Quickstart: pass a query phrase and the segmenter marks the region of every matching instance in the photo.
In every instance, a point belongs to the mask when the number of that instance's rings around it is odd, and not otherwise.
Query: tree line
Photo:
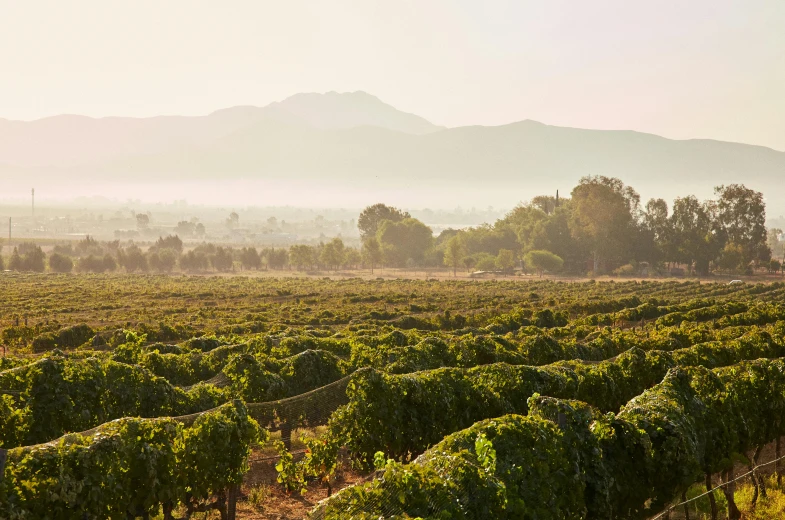
[[[760,268],[775,272],[782,270],[782,263],[772,255],[785,256],[780,230],[766,230],[765,205],[762,194],[738,184],[715,187],[715,199],[701,201],[690,195],[678,198],[670,205],[662,199],[652,199],[643,206],[637,191],[615,178],[596,176],[582,178],[568,198],[537,196],[528,203],[521,204],[495,223],[462,230],[447,229],[435,238],[428,237],[423,224],[410,217],[408,213],[379,204],[365,208],[358,221],[367,257],[378,251],[377,260],[400,266],[403,258],[432,265],[443,264],[453,269],[510,271],[516,266],[541,273],[562,271],[572,274],[614,274],[628,275],[669,274],[675,271],[704,276],[716,271],[749,274]]]
[[[162,237],[145,251],[136,244],[122,246],[119,241],[100,242],[88,237],[76,244],[56,245],[47,262],[51,271],[107,272],[121,268],[129,272],[170,272],[177,268],[186,272],[268,269],[325,270],[388,267],[416,269],[446,266],[456,274],[458,270],[512,273],[516,268],[539,273],[643,275],[684,274],[708,275],[713,272],[753,274],[756,270],[781,271],[785,249],[781,230],[766,228],[765,204],[762,194],[739,184],[715,187],[715,198],[701,202],[693,195],[676,198],[670,205],[662,199],[650,199],[644,206],[638,193],[618,179],[598,176],[583,178],[567,197],[541,195],[519,206],[494,223],[466,229],[447,229],[435,237],[431,229],[406,211],[380,203],[366,207],[357,218],[362,247],[348,247],[340,237],[314,245],[299,244],[284,248],[227,247],[205,242],[187,251],[178,235]],[[8,269],[22,271],[45,271],[47,257],[35,243],[17,245],[8,261]]]

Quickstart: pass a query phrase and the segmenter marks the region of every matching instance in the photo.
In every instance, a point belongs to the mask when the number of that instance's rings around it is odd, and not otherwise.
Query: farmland
[[[698,494],[696,486],[729,483],[710,497],[709,510],[723,508],[735,517],[734,478],[752,468],[743,481],[743,509],[750,512],[750,488],[764,508],[767,470],[757,467],[781,456],[778,439],[785,433],[785,283],[699,283],[695,281],[551,281],[342,279],[110,274],[1,274],[0,331],[6,354],[0,364],[0,447],[7,450],[0,489],[0,518],[290,518],[308,515],[312,518],[652,518],[666,511],[672,518],[697,504],[672,506]]]

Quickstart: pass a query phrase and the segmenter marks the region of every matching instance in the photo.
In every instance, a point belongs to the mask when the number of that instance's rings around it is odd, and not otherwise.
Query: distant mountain
[[[65,115],[28,123],[0,121],[0,164],[27,168],[26,177],[43,180],[59,178],[94,182],[132,179],[136,181],[219,179],[245,179],[301,181],[351,188],[360,186],[376,190],[391,186],[427,186],[461,194],[463,205],[471,202],[474,189],[497,190],[504,194],[549,192],[556,187],[567,193],[583,175],[617,176],[643,193],[669,198],[693,193],[708,194],[714,185],[742,182],[765,193],[775,216],[784,210],[785,153],[758,146],[708,140],[675,140],[633,131],[602,131],[551,126],[529,120],[495,127],[440,128],[415,115],[403,113],[364,92],[342,94],[299,94],[265,107],[233,107],[201,117],[115,118],[94,119]]]
[[[331,92],[326,94],[298,94],[264,107],[240,106],[216,111],[206,116],[189,117],[179,116],[163,116],[148,118],[109,117],[95,118],[73,115],[61,115],[28,122],[0,119],[0,163],[23,166],[59,166],[83,164],[167,151],[185,146],[206,145],[222,137],[252,125],[266,121],[302,124],[321,129],[342,129],[363,126],[374,126],[415,134],[424,134],[442,129],[418,116],[402,112],[364,92],[344,93]]]
[[[300,119],[313,127],[321,129],[345,129],[364,126],[373,126],[417,135],[430,133],[443,129],[418,116],[400,111],[365,92],[359,91],[351,93],[330,92],[325,94],[307,93],[294,95],[281,102],[273,103],[266,108],[277,109]]]
[[[516,186],[546,181],[552,185],[562,179],[571,181],[563,189],[571,187],[581,176],[597,174],[620,177],[633,186],[669,183],[682,195],[686,191],[678,186],[708,183],[718,184],[754,180],[771,184],[785,178],[785,153],[763,147],[707,140],[677,141],[639,132],[588,130],[551,126],[529,121],[494,127],[475,126],[447,129],[423,135],[413,135],[378,127],[359,127],[335,130],[318,129],[307,125],[267,119],[206,144],[100,164],[99,171],[178,178],[208,178],[216,176],[235,176],[274,179],[282,175],[306,179],[363,180],[370,176],[398,180],[424,179],[476,183],[500,182]]]

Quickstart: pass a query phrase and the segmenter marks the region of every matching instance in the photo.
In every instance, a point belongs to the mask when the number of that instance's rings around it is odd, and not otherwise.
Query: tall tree
[[[323,264],[329,267],[333,267],[336,271],[344,261],[344,245],[341,239],[336,237],[323,246],[320,256],[320,259]]]
[[[717,258],[725,242],[717,231],[714,220],[714,206],[710,203],[701,204],[695,196],[679,197],[674,201],[672,214],[669,219],[673,235],[674,251],[674,259],[678,262],[687,264],[692,271],[693,266],[699,275],[708,275],[710,262]]]
[[[782,229],[776,228],[768,229],[767,236],[767,244],[772,253],[773,258],[777,259],[785,257],[785,242],[781,240],[783,233]]]
[[[259,270],[262,266],[262,261],[261,257],[258,252],[254,247],[245,247],[240,250],[239,254],[239,258],[241,265],[243,269],[254,269]]]
[[[423,261],[426,251],[431,247],[432,239],[432,230],[420,221],[413,218],[408,218],[399,222],[395,222],[388,220],[383,221],[377,233],[378,238],[387,262],[394,265],[405,266],[407,261],[411,259],[418,264]]]
[[[740,246],[743,252],[743,263],[748,264],[754,262],[758,264],[767,264],[771,258],[771,251],[767,244],[767,231],[765,225],[766,216],[765,205],[762,194],[739,184],[733,184],[728,186],[720,186],[715,188],[715,193],[718,197],[716,204],[716,217],[726,237],[727,241]]]
[[[400,222],[411,217],[409,213],[396,208],[380,203],[366,207],[360,214],[358,220],[358,228],[363,239],[376,235],[382,222],[385,221]]]
[[[382,262],[383,255],[379,240],[374,236],[364,238],[362,246],[362,255],[365,262],[370,265],[372,275],[375,266]]]
[[[620,259],[626,259],[629,253],[635,238],[637,221],[640,211],[640,198],[633,189],[624,185],[619,179],[602,177],[584,177],[571,193],[572,216],[570,223],[570,229],[573,236],[586,244],[592,256],[594,273],[599,272],[605,264],[619,263]]]
[[[312,246],[302,244],[294,245],[289,249],[289,258],[290,266],[293,266],[300,270],[313,266],[315,262],[316,252]]]
[[[565,264],[569,265],[572,270],[582,269],[585,264],[585,260],[588,253],[584,244],[574,238],[570,230],[570,222],[572,214],[571,200],[567,199],[562,201],[555,211],[545,219],[537,222],[531,231],[529,242],[521,244],[525,251],[534,250],[548,250],[563,259]]]
[[[651,199],[646,205],[645,212],[643,216],[643,228],[648,235],[654,247],[649,260],[655,262],[672,259],[674,255],[673,244],[673,231],[669,217],[669,210],[667,202],[662,199]]]
[[[466,250],[464,245],[462,236],[460,234],[456,234],[447,241],[444,253],[444,264],[452,268],[454,277],[457,275],[457,269],[463,259]]]

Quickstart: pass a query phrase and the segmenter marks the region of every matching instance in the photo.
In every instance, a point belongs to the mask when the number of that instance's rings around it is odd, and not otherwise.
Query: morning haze
[[[198,203],[359,207],[386,192],[388,201],[408,207],[483,206],[511,207],[544,192],[569,191],[582,176],[600,174],[620,177],[647,197],[671,198],[687,190],[703,198],[711,196],[713,185],[734,182],[741,175],[770,201],[770,215],[785,213],[778,179],[785,163],[785,35],[785,9],[781,2],[667,2],[648,6],[626,2],[569,3],[472,2],[237,2],[220,6],[210,2],[120,3],[80,2],[5,3],[0,32],[1,66],[7,80],[0,83],[0,174],[6,182],[0,199],[22,200],[34,183],[43,201],[84,195],[164,201],[183,199]]]
[[[763,147],[707,140],[678,141],[632,131],[600,131],[551,126],[529,120],[492,127],[479,126],[444,128],[398,110],[366,92],[298,94],[263,107],[241,106],[217,111],[205,116],[138,118],[93,118],[65,115],[30,122],[0,121],[0,159],[13,186],[35,184],[44,198],[93,195],[163,200],[183,199],[202,204],[333,206],[358,206],[384,192],[387,200],[409,207],[444,206],[446,200],[451,204],[511,206],[540,194],[568,190],[583,176],[600,174],[622,178],[644,195],[672,199],[688,191],[707,198],[715,185],[733,183],[739,178],[777,200],[785,194],[777,181],[785,169],[785,153]],[[783,211],[783,206],[774,200],[770,208]]]
[[[223,0],[0,0],[0,519],[311,520],[381,519],[544,520],[784,519],[783,442],[785,427],[785,0]]]

